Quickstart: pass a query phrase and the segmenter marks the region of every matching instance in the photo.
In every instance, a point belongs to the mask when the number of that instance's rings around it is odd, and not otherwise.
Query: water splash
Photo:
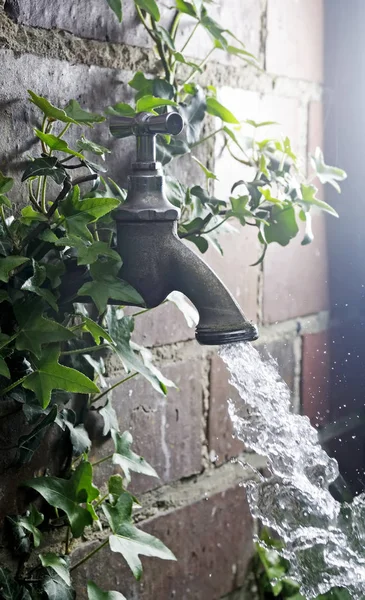
[[[291,562],[290,576],[301,585],[301,593],[309,600],[336,587],[346,587],[354,600],[364,599],[365,589],[365,494],[358,495],[351,504],[342,504],[334,499],[329,490],[329,486],[338,476],[338,466],[336,460],[329,457],[319,444],[317,432],[311,425],[309,418],[291,413],[291,392],[278,373],[276,362],[272,358],[264,362],[255,348],[247,343],[222,346],[220,354],[231,374],[230,382],[239,392],[240,400],[229,402],[229,410],[236,436],[245,443],[246,448],[266,457],[269,476],[246,484],[247,495],[252,515],[277,533],[286,544],[281,554]]]

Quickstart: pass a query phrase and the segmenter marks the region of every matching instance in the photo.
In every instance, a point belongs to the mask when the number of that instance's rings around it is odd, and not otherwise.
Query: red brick
[[[135,321],[135,328],[133,336],[133,340],[137,343],[148,347],[159,346],[167,344],[172,344],[181,341],[186,341],[195,337],[195,327],[189,327],[182,313],[171,301],[166,304],[161,305],[154,309],[137,317]],[[135,309],[126,309],[126,314],[133,314],[139,311]]]
[[[312,425],[316,426],[328,421],[330,405],[330,356],[331,348],[329,331],[325,331],[317,333],[303,335],[301,392],[303,413],[310,418]]]
[[[140,376],[117,388],[113,394],[113,407],[115,408],[122,431],[129,430],[135,441],[133,448],[137,453],[142,455],[155,469],[160,476],[160,480],[140,475],[134,475],[131,487],[137,494],[162,484],[188,476],[201,471],[201,429],[202,407],[202,366],[199,360],[185,360],[163,368],[164,375],[174,381],[178,389],[169,388],[167,399],[153,389],[147,381]],[[95,415],[94,423],[90,422],[88,428],[95,441],[91,455],[93,461],[110,454],[113,450],[112,440],[104,438],[104,444],[100,439],[102,427],[102,418]],[[113,473],[113,467],[108,461],[98,467],[96,473],[97,484],[101,485]],[[110,384],[115,383],[120,377],[110,380]]]
[[[244,492],[240,486],[201,500],[184,508],[162,515],[143,524],[143,529],[160,538],[176,554],[177,562],[162,562],[157,559],[143,558],[144,574],[141,584],[135,582],[132,575],[127,569],[121,556],[104,549],[74,572],[73,578],[79,600],[86,600],[85,584],[88,579],[92,579],[105,590],[118,590],[130,598],[137,598],[141,600],[166,600],[172,598],[179,600],[218,600],[224,595],[242,586],[249,561],[253,553],[252,538],[252,523]],[[88,544],[75,551],[71,561],[76,562],[87,552],[93,549],[94,544]]]
[[[315,313],[329,308],[328,271],[326,236],[326,217],[321,214],[314,214],[313,221],[314,242],[305,246],[300,245],[303,235],[303,226],[295,239],[287,246],[283,247],[276,243],[271,244],[268,249],[264,264],[264,322],[270,323]]]
[[[209,415],[208,426],[208,438],[210,457],[216,459],[214,464],[219,465],[234,457],[238,456],[244,449],[244,444],[233,436],[233,430],[228,411],[228,399],[239,401],[238,391],[228,383],[229,375],[224,363],[218,356],[214,356],[211,363]],[[281,340],[269,343],[263,347],[258,344],[257,348],[261,351],[263,358],[269,353],[278,363],[279,373],[293,392],[295,375],[295,357],[293,345],[293,340]]]
[[[323,33],[324,29],[323,0],[268,0],[267,19],[266,68],[270,73],[317,82],[321,82],[323,78]]]

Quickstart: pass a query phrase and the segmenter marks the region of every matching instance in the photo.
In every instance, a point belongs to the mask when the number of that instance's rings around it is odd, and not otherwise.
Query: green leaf
[[[145,364],[142,354],[134,351],[131,346],[131,337],[134,327],[134,321],[132,317],[126,317],[118,318],[118,313],[116,307],[108,306],[107,317],[108,330],[115,343],[114,350],[119,357],[124,366],[127,371],[136,371],[143,375],[152,385],[159,392],[166,393],[166,385],[174,385],[164,378],[160,372],[149,363]]]
[[[69,148],[67,143],[65,140],[61,139],[56,136],[52,134],[47,134],[35,128],[34,130],[38,138],[46,144],[51,150],[56,151],[60,151],[68,154],[73,155],[83,160],[83,155]]]
[[[255,215],[247,208],[250,198],[248,195],[244,195],[237,198],[232,197],[230,198],[232,209],[228,214],[231,216],[235,217],[240,221],[243,226],[246,222],[246,218],[250,218],[256,219]]]
[[[283,144],[284,150],[285,153],[295,162],[297,158],[295,154],[293,152],[291,147],[291,143],[288,137],[285,137]]]
[[[14,184],[14,180],[10,177],[5,176],[0,170],[0,195],[2,195],[10,191],[12,188]]]
[[[8,568],[0,567],[0,592],[2,600],[31,600],[31,597],[29,593],[26,589],[16,582]]]
[[[102,416],[104,421],[103,432],[103,436],[108,435],[112,429],[119,432],[119,426],[117,414],[112,406],[110,397],[106,403],[99,411],[100,415]]]
[[[188,14],[188,15],[197,19],[199,18],[198,14],[195,8],[191,3],[184,0],[175,0],[176,4],[176,8],[182,13]]]
[[[108,491],[111,504],[115,504],[120,496],[125,491],[123,477],[118,474],[111,476],[108,481]]]
[[[311,163],[321,183],[324,184],[328,183],[331,185],[340,193],[341,189],[337,182],[345,180],[348,177],[345,171],[339,168],[331,166],[325,164],[323,154],[320,148],[318,146],[315,151],[314,155],[311,156]]]
[[[228,47],[228,43],[226,39],[223,34],[227,31],[223,28],[214,20],[208,15],[207,11],[204,7],[202,10],[202,17],[200,20],[201,25],[206,29],[216,43],[216,47],[226,50]]]
[[[74,247],[77,251],[77,265],[86,265],[95,263],[100,256],[106,256],[116,261],[120,262],[120,257],[116,251],[111,249],[109,245],[105,242],[99,241],[91,242],[76,236],[62,237],[54,244],[58,246]]]
[[[218,117],[223,121],[229,123],[235,124],[239,124],[239,122],[235,116],[225,107],[217,100],[213,97],[208,97],[206,100],[207,108],[207,112],[212,115]]]
[[[194,144],[198,142],[200,137],[203,122],[207,108],[207,103],[205,94],[201,87],[194,87],[194,92],[188,105],[184,103],[180,105],[180,113],[184,120],[184,133],[186,136],[186,140],[189,145]]]
[[[12,207],[11,202],[5,195],[0,195],[0,206],[8,206],[6,207],[10,208]]]
[[[40,287],[44,282],[46,278],[46,270],[45,266],[40,265],[32,258],[33,275],[25,281],[21,288],[22,290],[33,293],[41,297],[57,312],[58,308],[56,299],[52,292],[49,289]]]
[[[66,585],[71,586],[71,580],[69,571],[69,567],[66,561],[62,557],[58,556],[54,553],[46,553],[38,555],[43,567],[49,567],[55,571],[59,576],[66,584]]]
[[[106,114],[114,116],[125,116],[132,117],[136,115],[136,111],[128,104],[124,103],[120,102],[122,103],[118,103],[111,107],[109,107],[105,110]]]
[[[174,101],[169,99],[161,98],[156,97],[151,95],[147,95],[142,97],[138,100],[136,104],[136,108],[137,112],[150,112],[157,108],[164,106],[172,106],[176,107],[179,105]]]
[[[42,440],[46,432],[55,421],[57,416],[57,406],[53,405],[48,413],[42,415],[42,418],[38,424],[28,433],[20,437],[17,444],[17,457],[16,464],[21,465],[29,463],[33,457],[34,453],[39,447]]]
[[[105,117],[99,114],[89,112],[82,109],[79,103],[75,100],[70,100],[65,109],[66,114],[76,123],[82,125],[86,125],[92,127],[94,123],[100,123],[105,121]]]
[[[151,15],[155,21],[159,21],[160,17],[160,13],[159,9],[155,0],[134,0],[136,5]]]
[[[211,179],[216,180],[218,180],[217,176],[211,171],[196,157],[192,155],[191,158],[197,163],[204,173],[207,180]]]
[[[270,224],[265,226],[264,230],[267,243],[276,242],[285,247],[290,241],[290,240],[296,236],[299,230],[296,220],[294,207],[291,204],[282,208],[275,205],[272,210],[270,220]]]
[[[59,165],[57,157],[45,157],[43,158],[37,158],[34,160],[29,162],[23,174],[22,178],[22,182],[23,182],[30,178],[42,176],[47,176],[52,178],[57,184],[61,185],[64,181],[67,175],[64,169],[58,166]]]
[[[90,450],[91,446],[91,441],[83,423],[76,425],[76,413],[71,409],[64,408],[60,412],[56,420],[56,422],[63,430],[68,429],[73,450],[73,456],[78,457]]]
[[[90,268],[93,281],[85,283],[78,291],[78,296],[90,296],[94,302],[100,314],[104,312],[109,299],[118,300],[122,303],[140,306],[144,306],[144,300],[136,290],[126,282],[118,278],[118,273],[122,264],[105,260],[104,262],[96,261]]]
[[[70,217],[74,216],[84,218],[86,214],[90,217],[90,221],[99,219],[107,214],[119,206],[120,200],[114,197],[87,197],[83,199],[80,199],[80,190],[78,186],[74,186],[72,190],[64,200],[60,208],[60,213],[66,217]]]
[[[121,23],[122,21],[123,16],[122,9],[122,4],[121,0],[107,0],[107,2],[110,7],[117,17],[119,22]]]
[[[83,151],[87,151],[104,158],[106,154],[110,154],[111,150],[92,141],[87,139],[82,135],[80,139],[76,143],[79,150]]]
[[[229,54],[237,56],[242,59],[251,63],[253,62],[251,61],[256,61],[256,57],[251,53],[247,51],[242,48],[238,48],[234,46],[230,45],[228,45],[225,49]]]
[[[190,152],[190,149],[188,145],[184,140],[173,137],[170,142],[166,142],[166,137],[159,135],[157,138],[157,157],[158,161],[165,165],[169,163],[174,157],[184,155]]]
[[[90,581],[87,583],[88,600],[126,600],[125,596],[118,592],[114,591],[105,592],[100,589],[94,582]]]
[[[153,556],[166,560],[177,560],[172,552],[159,540],[149,534],[138,529],[133,525],[131,519],[133,503],[133,497],[125,491],[119,498],[115,505],[102,504],[102,508],[113,533],[109,538],[109,544],[111,550],[122,554],[137,580],[141,579],[142,571],[142,565],[138,555]]]
[[[183,314],[187,323],[189,327],[193,327],[197,325],[199,321],[199,314],[197,310],[186,298],[182,293],[175,291],[170,293],[167,299],[175,304]]]
[[[278,123],[274,121],[269,121],[257,122],[253,120],[249,119],[248,119],[244,121],[244,122],[250,125],[255,128],[265,127],[266,126],[277,125]]]
[[[41,346],[44,344],[66,341],[75,337],[73,333],[55,321],[49,319],[42,316],[44,308],[43,303],[34,298],[25,302],[19,302],[14,305],[15,316],[19,326],[19,333],[16,339],[16,347],[18,351],[28,350],[38,357],[41,355]]]
[[[91,512],[79,504],[86,504],[88,508],[90,503],[99,496],[99,490],[92,484],[92,466],[88,461],[84,461],[79,464],[69,480],[55,477],[39,477],[28,481],[22,484],[35,490],[52,506],[65,512],[69,520],[72,532],[75,537],[80,537],[84,531],[85,527],[92,524],[93,518]]]
[[[76,596],[75,590],[66,584],[64,580],[52,569],[49,568],[46,570],[47,574],[45,578],[42,583],[42,587],[46,596],[50,600],[74,600]]]
[[[318,190],[314,185],[309,185],[301,184],[302,199],[298,199],[299,204],[301,202],[318,207],[318,208],[331,214],[336,217],[339,216],[335,209],[325,202],[315,197]]]
[[[10,373],[9,369],[3,357],[0,356],[0,375],[6,378],[10,379],[11,376]]]
[[[25,516],[18,517],[18,524],[23,528],[31,533],[33,537],[33,542],[35,548],[39,547],[41,540],[41,533],[37,527],[42,524],[45,516],[38,511],[36,507],[32,504],[27,512]]]
[[[32,223],[45,222],[47,221],[47,217],[43,214],[33,209],[33,207],[28,205],[21,210],[21,216],[22,214],[21,221],[22,223],[28,226],[34,224]]]
[[[37,95],[30,90],[28,90],[30,97],[31,102],[37,106],[44,114],[44,115],[52,120],[58,120],[67,123],[72,123],[76,124],[76,121],[68,115],[65,111],[54,106],[45,98]]]
[[[46,348],[36,365],[38,369],[27,376],[23,383],[24,388],[33,391],[43,408],[47,407],[51,399],[51,394],[53,389],[64,390],[68,392],[86,394],[99,392],[98,387],[87,377],[82,373],[74,369],[59,364],[58,360],[60,352],[57,346]]]
[[[0,258],[0,281],[8,282],[13,270],[15,269],[29,260],[30,259],[25,257],[19,256],[9,256],[5,258]]]
[[[113,343],[113,341],[106,330],[94,321],[88,317],[84,316],[83,317],[84,322],[83,327],[83,331],[88,331],[92,336],[96,344],[100,345],[102,339],[104,339],[110,343]]]
[[[159,478],[155,470],[142,457],[137,455],[130,449],[133,442],[133,438],[129,431],[126,431],[122,434],[116,431],[112,430],[112,437],[115,447],[115,451],[113,455],[113,463],[121,467],[124,473],[127,485],[131,480],[130,471],[132,471],[154,477]]]

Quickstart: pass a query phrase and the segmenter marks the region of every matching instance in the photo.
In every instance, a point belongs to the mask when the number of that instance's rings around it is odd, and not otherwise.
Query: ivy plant
[[[121,259],[117,252],[113,212],[125,198],[127,192],[106,176],[105,160],[110,150],[89,139],[87,131],[105,121],[105,114],[91,113],[72,98],[65,106],[57,106],[31,90],[28,97],[40,121],[33,132],[40,151],[30,156],[21,177],[26,203],[13,205],[13,178],[0,172],[0,399],[13,401],[14,412],[22,410],[27,426],[14,448],[14,467],[30,462],[50,428],[56,426],[70,448],[65,468],[23,482],[32,502],[25,514],[7,516],[8,544],[20,563],[15,572],[0,566],[0,594],[6,599],[73,599],[72,573],[104,547],[122,556],[138,580],[142,574],[141,556],[153,556],[174,561],[173,553],[160,541],[136,527],[133,517],[137,502],[128,489],[132,472],[157,477],[154,468],[132,450],[132,434],[120,431],[117,416],[112,404],[112,391],[138,375],[145,378],[158,393],[165,395],[172,383],[154,366],[150,352],[132,341],[135,319],[146,310],[139,293],[119,277]],[[152,78],[141,72],[135,73],[129,84],[136,94],[133,106],[121,102],[104,110],[107,115],[133,115],[140,110],[155,113],[173,109],[180,111],[185,123],[184,133],[176,139],[158,137],[159,160],[165,165],[187,154],[201,168],[207,185],[187,185],[170,176],[167,180],[168,198],[181,209],[179,236],[194,243],[204,253],[211,243],[221,250],[217,233],[226,229],[228,221],[257,227],[264,254],[269,243],[287,244],[298,232],[297,219],[306,220],[305,244],[311,239],[309,214],[312,206],[335,214],[330,206],[318,198],[315,186],[299,172],[298,163],[288,138],[259,140],[255,133],[265,124],[247,120],[253,136],[241,137],[239,120],[221,102],[215,88],[199,86],[199,76],[212,52],[226,52],[256,66],[256,60],[236,37],[211,18],[208,1],[176,0],[169,29],[160,25],[161,5],[154,0],[128,0],[134,3],[137,16],[151,37],[158,56],[160,76]],[[242,179],[234,184],[225,198],[214,197],[213,185],[217,175],[196,157],[194,148],[219,136],[225,149],[242,165]],[[90,456],[92,443],[84,424],[88,411],[97,411],[104,421],[103,436],[113,439],[114,452],[91,463]],[[342,170],[327,166],[319,149],[312,158],[315,178],[335,186],[346,176]],[[212,48],[203,60],[196,61],[185,53],[189,42],[202,27],[212,38]],[[99,532],[100,541],[89,554],[72,564],[69,557],[79,538],[92,529]],[[89,600],[113,600],[125,598],[120,592],[100,589],[94,581],[85,582]],[[107,460],[119,469],[99,490],[93,482],[94,471]],[[107,382],[107,359],[111,354],[125,372],[113,386]],[[46,533],[55,528],[65,534],[58,553],[48,551]],[[194,24],[188,40],[178,48],[178,35],[181,18],[190,18]],[[197,316],[181,296],[174,292],[169,299],[180,307],[191,325]],[[123,20],[121,0],[106,0],[118,19]],[[133,316],[125,314],[124,305],[140,306]],[[218,120],[218,129],[210,127]]]

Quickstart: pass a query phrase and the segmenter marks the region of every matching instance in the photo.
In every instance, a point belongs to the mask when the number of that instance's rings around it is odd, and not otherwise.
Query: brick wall
[[[129,599],[234,600],[253,597],[243,588],[252,548],[252,525],[241,483],[247,474],[232,458],[245,455],[243,445],[234,440],[227,412],[227,399],[231,393],[224,368],[214,349],[200,348],[176,307],[161,307],[138,318],[135,339],[152,348],[163,372],[177,383],[179,390],[170,391],[167,401],[155,394],[143,380],[137,378],[116,392],[114,402],[122,428],[131,429],[136,447],[153,465],[160,475],[159,483],[136,476],[134,490],[142,496],[144,527],[162,538],[178,556],[178,564],[169,564],[146,558],[143,585],[138,587],[117,557],[106,552],[77,571],[76,580],[79,591],[86,576],[92,576],[102,587],[122,590]],[[0,128],[0,167],[17,172],[32,144],[30,126],[35,124],[34,113],[25,100],[28,87],[56,102],[75,98],[93,111],[131,97],[127,83],[136,68],[155,74],[154,59],[144,30],[137,24],[129,0],[125,0],[124,23],[120,27],[102,0],[7,0],[0,10]],[[314,221],[315,241],[311,246],[300,247],[300,240],[292,242],[289,248],[271,247],[263,268],[248,266],[258,258],[259,246],[251,230],[224,237],[224,258],[211,251],[207,259],[235,295],[248,317],[258,322],[261,328],[260,346],[266,345],[277,360],[283,377],[293,391],[293,406],[300,411],[301,404],[315,423],[328,415],[328,359],[323,359],[329,321],[328,269],[325,219],[318,215]],[[322,112],[323,72],[323,0],[223,0],[218,18],[244,40],[249,50],[259,56],[263,70],[257,71],[218,55],[207,67],[202,80],[218,87],[221,98],[241,118],[279,121],[281,131],[289,135],[305,166],[309,150],[323,143]],[[109,163],[111,174],[123,184],[131,143],[110,140],[106,126],[97,129],[100,142],[114,149]],[[225,176],[229,171],[231,183],[238,169],[224,154],[215,160],[215,171],[220,177],[216,193],[226,190]],[[206,40],[201,38],[189,48],[191,56],[204,56]],[[87,541],[75,550],[75,560],[92,549],[93,541]],[[186,178],[201,177],[195,168],[185,162]],[[214,148],[208,149],[203,159],[214,161]],[[107,450],[108,442],[94,451],[98,457]],[[245,457],[260,466],[259,458]]]

